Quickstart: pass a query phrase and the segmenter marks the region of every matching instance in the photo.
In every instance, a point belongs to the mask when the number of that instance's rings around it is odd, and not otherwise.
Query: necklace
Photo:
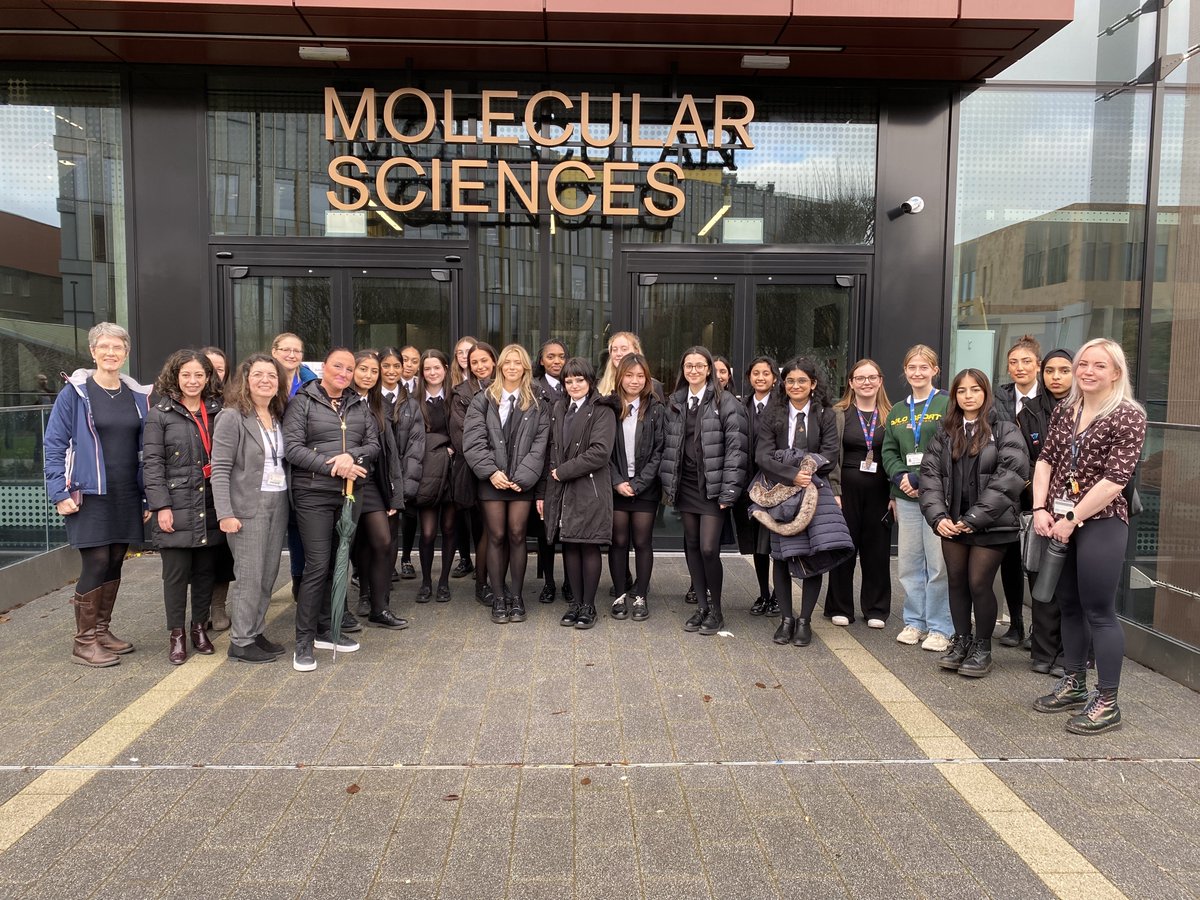
[[[114,399],[122,393],[124,387],[123,383],[119,383],[118,388],[114,391],[105,387],[93,378],[94,383],[110,397],[110,399]]]

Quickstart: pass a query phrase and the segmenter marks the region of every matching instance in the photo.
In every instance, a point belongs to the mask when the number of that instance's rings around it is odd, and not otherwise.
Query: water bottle
[[[1053,600],[1055,590],[1064,566],[1068,548],[1067,544],[1054,540],[1050,540],[1043,555],[1037,578],[1031,592],[1032,598],[1037,602],[1048,603]]]

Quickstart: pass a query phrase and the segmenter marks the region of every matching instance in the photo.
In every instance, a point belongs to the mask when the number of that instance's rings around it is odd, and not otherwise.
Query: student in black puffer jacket
[[[190,587],[192,608],[190,634],[195,651],[207,655],[215,652],[207,633],[217,560],[217,548],[225,546],[225,536],[220,530],[211,487],[211,435],[221,404],[214,396],[216,380],[210,361],[200,351],[180,350],[169,356],[155,385],[160,400],[148,411],[144,432],[143,468],[148,506],[152,513],[153,543],[160,552],[168,628],[170,632],[169,661],[175,665],[183,664],[187,655],[184,623]]]
[[[706,348],[697,346],[684,351],[675,391],[667,402],[666,438],[660,472],[665,500],[681,514],[684,528],[685,553],[699,607],[683,626],[686,631],[714,635],[724,626],[721,605],[723,571],[720,556],[720,540],[728,509],[735,503],[748,481],[750,466],[748,455],[748,424],[744,407],[733,395],[719,388],[711,353]]]
[[[377,426],[365,399],[351,388],[355,362],[353,353],[347,348],[335,348],[326,356],[320,379],[306,383],[293,397],[284,416],[285,455],[292,468],[292,497],[306,558],[296,609],[296,649],[292,666],[299,671],[315,670],[314,648],[350,652],[358,649],[358,643],[331,632],[329,578],[336,541],[336,524],[342,509],[347,479],[359,484],[367,479],[381,450]],[[351,627],[361,628],[347,612],[342,631],[349,621]],[[362,503],[352,504],[353,516],[358,517]]]
[[[947,572],[950,607],[955,633],[948,651],[937,661],[940,667],[981,678],[992,669],[991,640],[998,613],[993,583],[1007,546],[1019,538],[1019,501],[1029,476],[1029,458],[1024,439],[1015,423],[999,420],[993,409],[992,388],[986,375],[977,369],[965,369],[957,375],[950,386],[948,407],[943,422],[930,443],[921,465],[919,502],[926,521],[940,537]],[[971,630],[972,612],[977,630],[973,638]]]

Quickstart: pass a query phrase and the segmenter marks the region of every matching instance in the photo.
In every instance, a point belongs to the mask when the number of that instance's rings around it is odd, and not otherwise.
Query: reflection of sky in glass
[[[52,144],[55,127],[54,108],[38,106],[0,106],[0,199],[0,210],[55,226],[60,224],[56,201],[59,193],[57,155]]]

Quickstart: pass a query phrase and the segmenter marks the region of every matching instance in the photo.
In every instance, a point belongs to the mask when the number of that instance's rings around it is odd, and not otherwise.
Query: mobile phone
[[[892,511],[889,507],[885,512],[881,519],[881,523],[889,526],[893,524],[894,519]]]

